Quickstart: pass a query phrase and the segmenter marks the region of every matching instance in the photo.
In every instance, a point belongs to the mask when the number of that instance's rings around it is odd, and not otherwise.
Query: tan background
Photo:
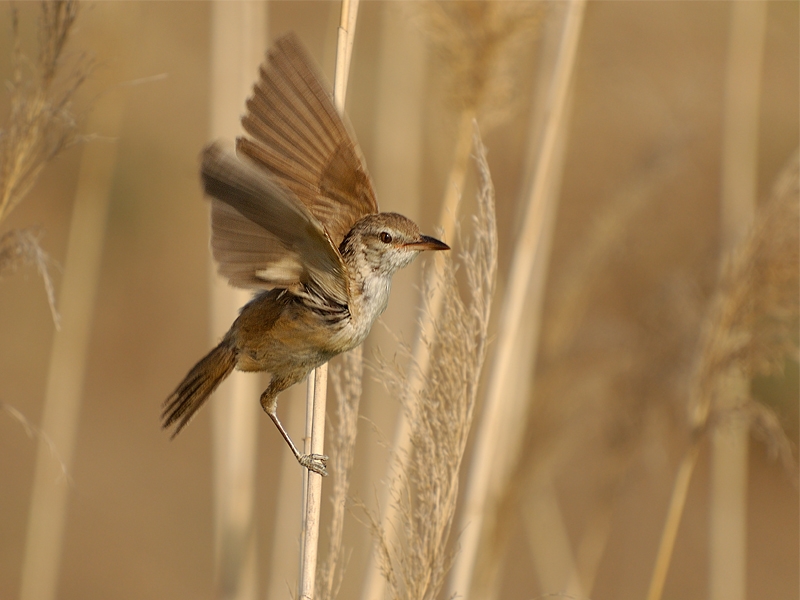
[[[730,5],[725,2],[603,2],[589,3],[580,45],[574,103],[550,274],[553,281],[605,209],[625,190],[646,188],[647,201],[621,233],[592,292],[592,305],[579,330],[579,348],[561,363],[567,374],[556,389],[579,398],[588,377],[607,377],[604,390],[632,398],[627,404],[588,403],[581,417],[555,418],[548,430],[554,439],[575,442],[556,479],[568,530],[576,541],[599,497],[613,496],[612,530],[591,598],[598,600],[643,598],[681,446],[679,386],[690,358],[695,331],[681,330],[680,305],[698,306],[710,294],[717,271],[721,109]],[[199,151],[208,140],[210,4],[203,2],[130,2],[87,4],[71,47],[94,53],[99,64],[80,101],[124,102],[123,125],[117,139],[90,142],[118,146],[70,495],[58,597],[64,599],[211,598],[213,589],[209,409],[172,443],[159,427],[159,405],[189,368],[208,348],[208,220],[197,173]],[[798,493],[789,478],[756,441],[751,447],[748,538],[748,598],[798,599]],[[11,404],[35,424],[39,422],[53,328],[40,278],[30,269],[0,281],[0,401]],[[759,194],[763,200],[783,163],[798,144],[798,3],[769,2],[759,141]],[[394,3],[364,2],[360,11],[347,108],[370,166],[394,143],[378,136],[378,99],[375,91],[383,59],[381,41],[390,11],[405,44],[424,44],[408,11]],[[442,66],[423,47],[424,117],[421,196],[398,199],[374,171],[381,209],[402,211],[432,233],[454,142],[454,110],[443,101]],[[36,446],[17,422],[0,411],[0,599],[17,597]],[[5,226],[41,226],[43,247],[62,265],[81,151],[73,148],[51,165]],[[485,137],[497,193],[500,235],[500,295],[518,220],[529,101],[523,101],[517,113]],[[706,597],[708,469],[704,450],[692,486],[664,598],[699,600]],[[269,6],[270,37],[295,29],[330,77],[339,4],[326,2],[276,2]],[[258,468],[259,562],[270,562],[277,476],[286,448],[268,419],[262,418]],[[506,555],[502,598],[533,598],[545,593],[534,576],[524,527],[514,527]],[[413,339],[419,265],[398,275],[384,321],[395,334]],[[371,500],[387,455],[367,420],[362,421],[353,494]],[[796,362],[784,378],[762,383],[796,444],[798,389]],[[354,598],[370,542],[362,525],[349,519],[344,543],[353,551],[341,598]],[[389,438],[397,404],[378,384],[368,384],[361,413]],[[0,78],[8,78],[9,4],[0,4]],[[531,93],[534,41],[521,49],[518,95]],[[19,6],[31,53],[35,6]],[[377,330],[367,346],[391,352],[390,336]],[[117,89],[115,84],[163,73],[167,79]],[[387,98],[399,104],[411,101],[400,83]],[[594,418],[616,423],[614,430],[585,427]],[[675,389],[649,389],[650,381],[675,381]],[[635,408],[650,402],[673,407],[649,411]],[[556,299],[546,296],[544,323]],[[295,541],[286,541],[285,552],[296,553]],[[286,415],[296,399],[279,404]],[[289,429],[301,432],[293,412]],[[523,520],[516,507],[508,518]]]

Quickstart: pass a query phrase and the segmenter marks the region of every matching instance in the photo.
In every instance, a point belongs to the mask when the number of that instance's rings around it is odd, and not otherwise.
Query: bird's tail
[[[212,350],[192,368],[184,379],[164,403],[162,415],[162,427],[166,429],[177,422],[172,437],[178,434],[218,386],[233,370],[236,364],[236,356],[235,351],[225,339],[219,345]]]

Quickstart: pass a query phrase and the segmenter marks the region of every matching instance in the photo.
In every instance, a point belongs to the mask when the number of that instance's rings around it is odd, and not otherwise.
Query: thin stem
[[[305,476],[307,488],[305,496],[300,590],[300,598],[311,600],[314,596],[320,524],[322,475],[307,470]],[[315,370],[312,383],[313,391],[310,395],[312,402],[312,417],[310,443],[310,449],[312,454],[322,454],[324,447],[325,412],[327,385],[327,364]]]
[[[731,7],[723,119],[722,165],[720,211],[720,230],[723,255],[728,253],[746,237],[755,220],[757,200],[759,128],[761,85],[767,14],[767,5],[762,3],[736,2]],[[709,552],[709,600],[745,600],[747,587],[747,499],[749,424],[734,420],[716,429],[712,435]],[[726,393],[719,398],[720,407],[731,409],[749,395],[749,377],[735,366],[726,375]]]
[[[665,523],[658,549],[655,565],[646,600],[661,600],[663,590],[686,500],[691,479],[700,449],[700,437],[693,440],[684,455],[676,476]]]
[[[320,474],[308,472],[304,479],[305,487],[304,491],[305,503],[300,581],[300,598],[312,600],[314,594],[316,575],[317,550],[319,535],[322,479]],[[334,78],[334,102],[339,113],[343,115],[347,83],[358,9],[359,0],[343,0],[338,37],[336,64]],[[327,389],[327,363],[316,369],[313,386],[313,411],[307,414],[306,419],[311,421],[311,453],[324,454],[324,431]]]

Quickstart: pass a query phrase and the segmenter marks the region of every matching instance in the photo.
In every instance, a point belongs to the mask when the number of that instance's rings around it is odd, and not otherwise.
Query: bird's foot
[[[326,467],[326,463],[328,459],[328,455],[314,454],[301,454],[298,458],[299,463],[304,467],[322,476],[327,476],[328,474]]]

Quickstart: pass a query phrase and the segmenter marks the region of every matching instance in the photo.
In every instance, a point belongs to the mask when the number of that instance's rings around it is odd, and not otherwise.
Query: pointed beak
[[[417,251],[421,251],[430,250],[434,251],[443,250],[449,250],[450,248],[448,245],[432,237],[428,236],[422,235],[419,241],[405,244],[404,247]]]

